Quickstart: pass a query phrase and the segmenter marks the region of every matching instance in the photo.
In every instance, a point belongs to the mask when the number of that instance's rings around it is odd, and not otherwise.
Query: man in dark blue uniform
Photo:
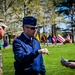
[[[15,71],[15,75],[40,75],[38,74],[42,75],[46,75],[46,73],[45,66],[44,66],[42,54],[49,54],[48,50],[46,49],[41,49],[39,41],[34,37],[37,27],[36,25],[37,23],[37,19],[36,18],[31,16],[26,16],[28,17],[24,17],[23,20],[23,31],[20,36],[15,39],[13,43],[13,49],[15,61],[14,64]]]

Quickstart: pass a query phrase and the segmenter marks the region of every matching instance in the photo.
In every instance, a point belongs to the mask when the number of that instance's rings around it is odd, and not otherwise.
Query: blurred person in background
[[[3,48],[6,48],[8,45],[8,38],[9,37],[5,36],[3,46]]]

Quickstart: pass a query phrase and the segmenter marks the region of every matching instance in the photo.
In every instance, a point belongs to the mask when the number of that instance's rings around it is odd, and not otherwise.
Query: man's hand
[[[75,62],[69,62],[68,65],[68,67],[72,68],[70,69],[75,69]]]
[[[61,64],[66,67],[68,67],[72,69],[75,69],[75,62],[62,62],[61,60]]]
[[[38,50],[39,54],[48,54],[49,56],[49,52],[47,48],[42,49]]]

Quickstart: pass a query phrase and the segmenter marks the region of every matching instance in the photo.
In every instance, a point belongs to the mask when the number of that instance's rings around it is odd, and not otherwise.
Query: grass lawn
[[[45,67],[46,69],[46,74],[49,75],[75,75],[75,69],[65,68],[67,67],[62,66],[60,62],[61,58],[62,57],[66,59],[69,59],[74,60],[75,58],[75,44],[65,44],[67,45],[62,45],[48,46],[42,46],[42,48],[48,48],[49,52],[49,55],[43,55]],[[3,73],[4,71],[3,75],[14,75],[14,70],[13,63],[14,61],[12,49],[6,49],[8,48],[2,50],[3,64]]]

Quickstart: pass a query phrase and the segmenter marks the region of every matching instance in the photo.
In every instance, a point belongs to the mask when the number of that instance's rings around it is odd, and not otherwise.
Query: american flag
[[[58,38],[56,39],[62,43],[66,42],[65,41],[65,39],[60,35],[59,35],[56,37]]]
[[[66,40],[71,43],[72,43],[72,41],[69,34],[68,33]]]
[[[52,38],[52,39],[55,44],[57,40],[55,34]]]

